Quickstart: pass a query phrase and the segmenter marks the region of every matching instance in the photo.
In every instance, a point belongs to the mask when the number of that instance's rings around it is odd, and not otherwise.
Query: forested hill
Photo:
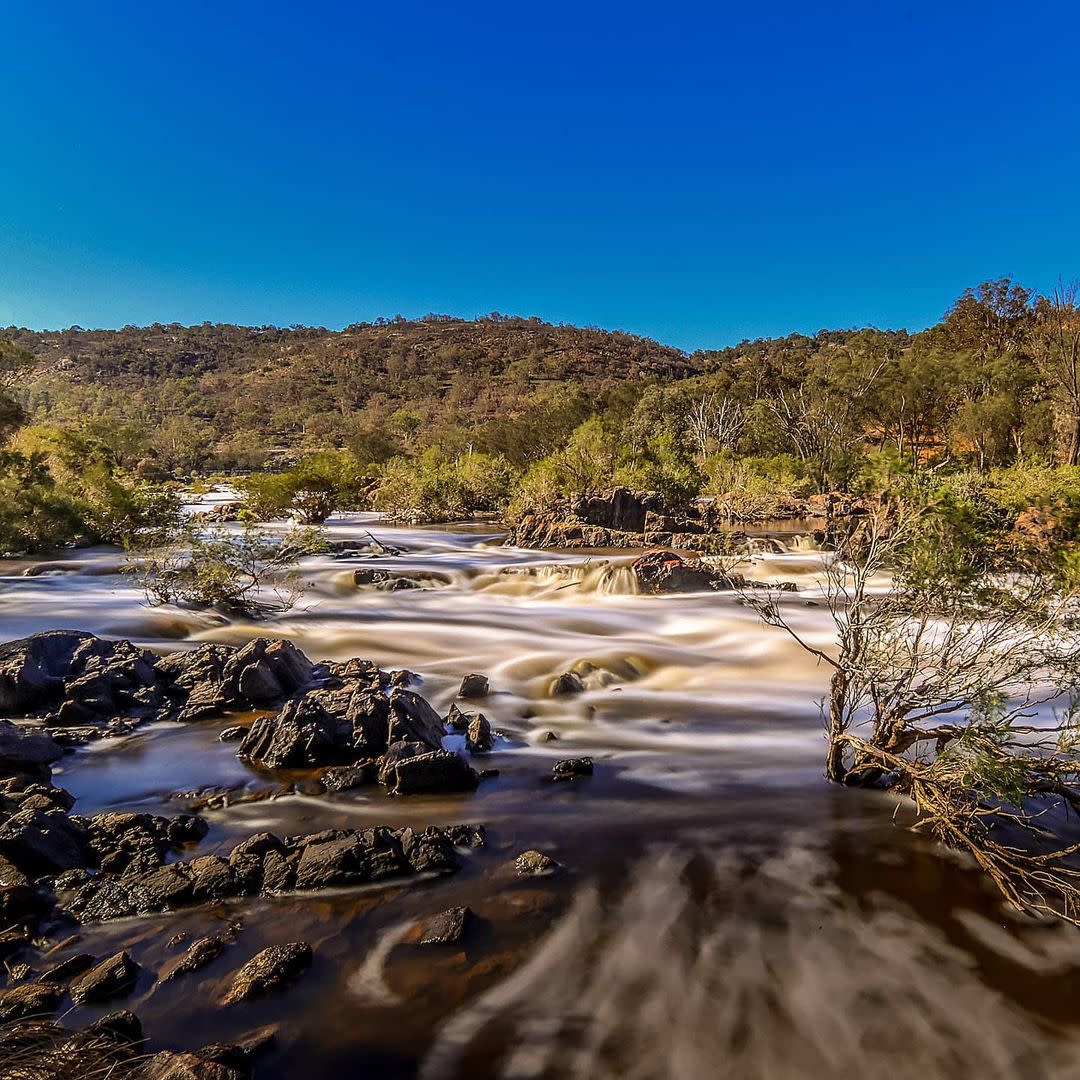
[[[318,328],[252,328],[210,323],[189,327],[173,324],[115,330],[32,331],[13,327],[1,332],[32,352],[37,360],[27,405],[38,420],[59,421],[104,417],[140,425],[182,420],[217,441],[283,446],[331,444],[393,428],[401,433],[451,422],[467,429],[495,421],[502,423],[526,413],[564,410],[579,400],[584,412],[628,383],[676,379],[694,374],[700,366],[678,350],[629,334],[494,315],[470,321],[438,316],[352,325],[339,332]]]

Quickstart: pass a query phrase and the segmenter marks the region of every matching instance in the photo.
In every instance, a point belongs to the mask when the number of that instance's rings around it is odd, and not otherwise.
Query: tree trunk
[[[830,685],[830,695],[828,721],[828,748],[826,768],[826,775],[829,780],[838,783],[843,783],[847,771],[844,761],[844,745],[842,738],[846,730],[845,709],[848,680],[845,671],[837,670],[832,677]]]
[[[1071,430],[1070,441],[1067,464],[1071,466],[1077,465],[1080,460],[1080,417],[1074,417]]]

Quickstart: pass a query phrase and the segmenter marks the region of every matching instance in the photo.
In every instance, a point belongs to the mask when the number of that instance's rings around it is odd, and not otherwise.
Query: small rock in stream
[[[460,698],[467,699],[487,696],[490,690],[489,681],[486,675],[471,672],[463,677],[458,694]]]
[[[77,953],[57,963],[44,971],[39,978],[39,982],[49,982],[64,983],[88,971],[95,964],[96,958],[90,953]]]
[[[261,951],[238,971],[230,988],[222,1000],[222,1004],[229,1005],[259,997],[281,988],[296,978],[312,964],[312,947],[307,942],[294,942],[286,944],[271,946]]]
[[[164,983],[202,969],[221,956],[230,942],[224,934],[215,934],[200,938],[193,942],[184,954],[163,970],[159,977],[159,982]]]
[[[571,758],[557,761],[553,767],[553,779],[557,781],[564,781],[593,775],[594,769],[592,757]]]
[[[419,945],[429,945],[454,944],[461,941],[475,917],[469,907],[455,907],[439,914],[428,921],[419,939]]]
[[[247,732],[247,728],[241,725],[234,725],[226,728],[221,731],[218,737],[219,741],[224,742],[237,741],[243,739]]]
[[[466,746],[471,753],[487,753],[491,751],[494,745],[494,736],[489,721],[482,713],[478,713],[469,723],[466,735]]]
[[[72,1000],[78,1004],[91,1004],[101,1002],[127,994],[132,990],[141,971],[140,967],[125,950],[114,954],[96,965],[72,983],[70,993]]]
[[[557,872],[561,867],[559,863],[549,856],[535,849],[531,849],[520,854],[515,861],[515,869],[520,876],[550,876]]]
[[[579,676],[573,672],[564,672],[555,679],[551,687],[550,693],[552,697],[575,695],[584,692],[584,684]]]

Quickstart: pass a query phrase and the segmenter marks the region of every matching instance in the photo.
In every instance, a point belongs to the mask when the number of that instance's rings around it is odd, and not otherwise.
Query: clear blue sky
[[[6,0],[0,6],[0,324],[111,326],[158,321],[340,325],[381,315],[513,313],[634,330],[689,349],[796,329],[868,324],[919,327],[935,320],[964,286],[1007,273],[1036,288],[1080,275],[1080,13],[1077,4],[870,0],[687,4],[569,3],[109,3]]]

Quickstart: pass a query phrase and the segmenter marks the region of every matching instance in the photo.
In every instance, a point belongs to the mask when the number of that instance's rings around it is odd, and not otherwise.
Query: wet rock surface
[[[64,988],[59,983],[47,982],[38,982],[16,986],[0,993],[0,1024],[35,1017],[51,1015],[57,1008],[64,994]]]
[[[537,850],[533,849],[524,852],[517,857],[514,865],[518,875],[524,877],[541,877],[553,875],[561,868],[560,864],[550,856]]]
[[[215,934],[200,938],[193,942],[184,953],[160,973],[158,982],[165,983],[200,970],[215,960],[224,953],[230,942],[230,938],[224,934]]]
[[[556,762],[552,771],[554,780],[572,780],[578,778],[592,776],[594,771],[594,765],[592,757],[580,757],[582,758],[564,759]]]
[[[257,954],[238,971],[222,1000],[222,1004],[229,1005],[254,999],[280,989],[295,979],[311,965],[313,954],[311,946],[305,942],[293,942],[268,947]]]
[[[101,961],[71,983],[69,990],[72,1000],[78,1004],[91,1004],[103,1002],[128,994],[134,987],[140,973],[141,969],[126,951],[120,951]]]
[[[418,941],[422,945],[442,945],[459,943],[465,936],[475,917],[469,907],[455,907],[437,915],[427,922]]]

